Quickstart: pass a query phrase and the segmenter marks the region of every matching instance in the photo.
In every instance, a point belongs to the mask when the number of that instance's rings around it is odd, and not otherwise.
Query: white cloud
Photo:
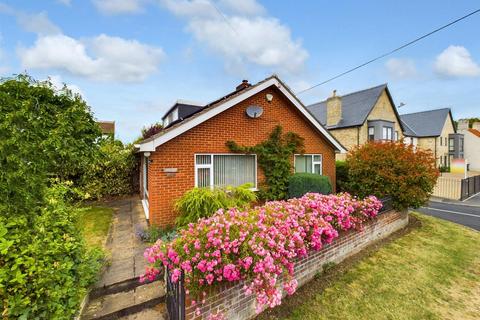
[[[68,72],[73,75],[80,76],[94,80],[124,82],[136,82],[141,81],[156,71],[160,62],[164,56],[163,49],[143,44],[135,40],[128,40],[117,37],[111,37],[103,34],[94,38],[81,41],[64,35],[40,36],[31,48],[20,48],[18,52],[23,67],[27,69],[54,69]]]
[[[453,77],[471,77],[480,76],[480,67],[472,58],[469,52],[465,47],[461,46],[455,46],[451,45],[440,54],[437,57],[434,65],[434,69],[439,75]]]
[[[92,0],[94,4],[98,10],[105,14],[112,14],[110,15],[119,14],[138,13],[143,11],[143,7],[146,1],[144,0]]]
[[[265,8],[255,0],[244,0],[240,1],[236,0],[221,0],[220,3],[221,6],[238,14],[251,15],[259,15],[265,13]]]
[[[61,29],[49,20],[47,13],[45,12],[36,13],[32,14],[17,10],[5,4],[0,3],[0,13],[8,14],[15,17],[19,25],[26,31],[31,32],[42,35],[58,34],[61,33]]]
[[[19,12],[16,15],[18,23],[24,30],[38,34],[43,35],[61,34],[61,29],[49,20],[46,12],[42,12],[35,14],[30,14]]]
[[[208,49],[223,57],[226,65],[230,70],[243,70],[246,63],[253,64],[267,68],[272,72],[280,72],[295,73],[301,70],[309,53],[304,49],[300,41],[292,39],[290,29],[277,19],[271,17],[258,15],[264,11],[262,6],[254,0],[244,2],[225,0],[220,3],[230,15],[217,12],[214,6],[207,0],[194,0],[190,1],[184,0],[161,0],[162,5],[176,15],[187,19],[187,29],[194,37],[198,41]]]
[[[385,65],[390,75],[395,78],[400,79],[410,78],[416,76],[417,72],[415,64],[413,60],[409,59],[396,58],[392,58],[387,61]]]

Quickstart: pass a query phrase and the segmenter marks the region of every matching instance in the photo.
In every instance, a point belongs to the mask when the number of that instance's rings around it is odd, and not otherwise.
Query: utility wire
[[[219,8],[212,0],[209,0],[207,1],[216,11],[224,20],[231,29],[238,35],[240,35],[239,34],[235,28],[233,26],[225,15]]]
[[[394,53],[407,47],[440,31],[467,18],[475,14],[480,12],[480,9],[476,9],[478,10],[473,11],[468,14],[461,17],[428,33],[421,36],[403,45],[385,53],[370,60],[357,66],[339,74],[324,81],[310,87],[297,92],[297,95],[305,92],[334,80],[345,75],[365,66],[376,61]]]

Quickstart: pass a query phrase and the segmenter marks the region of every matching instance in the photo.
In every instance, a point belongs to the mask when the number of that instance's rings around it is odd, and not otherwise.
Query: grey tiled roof
[[[438,109],[426,111],[407,114],[400,115],[401,120],[404,126],[404,132],[406,136],[425,137],[429,137],[440,136],[445,123],[446,118],[450,115],[450,108],[441,108],[443,109]]]
[[[383,91],[387,88],[387,84],[383,84],[378,86],[344,95],[341,96],[342,102],[342,118],[338,124],[334,126],[328,126],[327,129],[334,129],[346,127],[359,126],[363,124]],[[307,108],[317,119],[322,125],[326,125],[327,112],[326,111],[326,100],[307,106]]]

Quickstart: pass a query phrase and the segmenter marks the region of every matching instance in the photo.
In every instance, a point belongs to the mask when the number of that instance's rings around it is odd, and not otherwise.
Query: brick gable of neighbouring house
[[[195,187],[195,154],[217,154],[232,153],[226,146],[227,141],[232,140],[241,145],[253,146],[266,140],[270,134],[277,125],[283,126],[284,132],[293,131],[304,138],[305,154],[322,154],[323,159],[322,164],[323,174],[329,177],[335,187],[335,154],[338,150],[332,143],[332,138],[321,133],[318,129],[285,95],[277,86],[272,85],[235,105],[158,146],[151,153],[149,158],[148,191],[148,208],[150,221],[157,225],[165,225],[172,224],[176,216],[174,205],[175,201],[187,191]],[[258,118],[251,118],[246,115],[246,108],[252,105],[263,107],[263,115]],[[264,175],[261,169],[257,167],[257,182],[260,187],[264,179]],[[274,97],[270,103],[266,98],[267,93]],[[293,154],[290,159],[293,165]]]

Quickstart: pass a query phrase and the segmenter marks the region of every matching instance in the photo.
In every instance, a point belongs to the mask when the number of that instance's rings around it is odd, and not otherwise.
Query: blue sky
[[[158,121],[177,98],[207,103],[229,92],[244,78],[254,83],[276,72],[294,91],[303,89],[348,69],[480,7],[478,1],[275,1],[249,0],[74,0],[12,1],[0,0],[0,75],[7,76],[25,71],[38,79],[51,78],[56,84],[64,82],[83,96],[99,119],[116,121],[118,138],[129,142],[138,136],[142,126]],[[455,118],[480,116],[480,13],[400,52],[299,96],[306,104],[325,99],[334,88],[342,94],[387,82],[397,105],[404,101],[400,114],[451,106]]]

